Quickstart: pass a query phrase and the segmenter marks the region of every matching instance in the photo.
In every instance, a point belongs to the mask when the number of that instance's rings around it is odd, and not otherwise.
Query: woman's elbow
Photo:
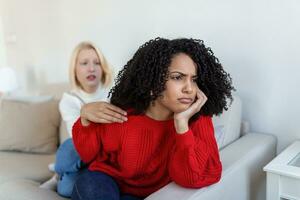
[[[220,172],[213,174],[202,176],[198,177],[195,181],[195,179],[187,180],[189,179],[183,180],[174,180],[175,183],[183,187],[189,188],[193,188],[198,189],[212,185],[217,183],[221,180],[222,174],[222,169]]]

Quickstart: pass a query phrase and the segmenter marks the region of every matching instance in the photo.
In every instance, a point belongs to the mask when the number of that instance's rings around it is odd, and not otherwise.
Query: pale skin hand
[[[91,123],[89,122],[100,123],[113,123],[115,122],[122,123],[127,120],[127,116],[126,118],[127,113],[123,110],[119,108],[118,107],[106,102],[95,102],[93,103],[89,103],[84,105],[81,109],[80,118],[81,116],[81,122],[83,126],[87,126]]]
[[[191,117],[196,113],[200,111],[200,110],[203,106],[206,103],[207,99],[206,95],[199,89],[197,91],[197,100],[186,110],[182,112],[178,113],[174,113],[174,123],[176,131],[178,134],[182,134],[188,131],[189,129],[188,122]]]

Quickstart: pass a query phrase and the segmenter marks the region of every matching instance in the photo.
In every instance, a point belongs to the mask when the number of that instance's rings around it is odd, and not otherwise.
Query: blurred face
[[[169,68],[169,75],[168,79],[166,83],[166,89],[162,92],[162,97],[155,100],[155,104],[158,109],[163,112],[167,115],[173,115],[173,113],[178,113],[183,111],[190,107],[193,102],[195,101],[197,89],[198,88],[196,82],[197,76],[196,65],[192,59],[187,55],[183,53],[179,53],[172,59]]]
[[[76,63],[75,70],[76,77],[80,85],[84,91],[88,93],[92,93],[96,91],[100,83],[101,78],[102,74],[102,69],[100,64],[100,60],[96,53],[94,49],[84,49],[79,52]]]

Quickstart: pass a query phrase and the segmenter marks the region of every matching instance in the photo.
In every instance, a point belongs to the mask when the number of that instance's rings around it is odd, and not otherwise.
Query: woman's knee
[[[75,182],[77,178],[79,175],[79,173],[66,173],[59,177],[59,179],[57,187],[57,192],[62,196],[67,197],[71,197],[71,196]]]
[[[87,172],[79,176],[75,183],[71,197],[76,200],[78,199],[91,200],[89,199],[110,200],[119,200],[119,189],[115,181],[109,176],[101,172],[95,172],[87,171]]]
[[[61,196],[69,198],[71,197],[73,189],[73,186],[71,189],[69,186],[65,186],[61,185],[62,186],[58,186],[57,189],[57,193]]]
[[[62,174],[66,172],[75,172],[80,170],[82,164],[81,163],[80,158],[76,150],[75,149],[72,139],[67,139],[59,148],[57,151],[56,156],[55,171],[60,174]]]
[[[65,157],[66,155],[66,153],[76,151],[74,146],[73,141],[70,137],[69,139],[65,140],[59,147],[57,150],[56,156],[59,157]]]

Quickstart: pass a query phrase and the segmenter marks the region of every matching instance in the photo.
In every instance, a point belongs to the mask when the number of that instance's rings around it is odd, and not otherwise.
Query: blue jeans
[[[66,140],[63,144],[61,144],[57,151],[56,156],[55,170],[59,177],[57,188],[57,192],[62,196],[66,197],[70,197],[76,180],[79,175],[84,171],[85,167],[84,163],[81,161],[79,156],[74,146],[73,141],[71,138]]]
[[[71,199],[74,200],[141,200],[141,198],[136,197],[129,195],[120,194],[119,188],[117,184],[113,179],[113,178],[106,174],[102,172],[85,170],[85,172],[80,175],[76,181],[72,194]]]

